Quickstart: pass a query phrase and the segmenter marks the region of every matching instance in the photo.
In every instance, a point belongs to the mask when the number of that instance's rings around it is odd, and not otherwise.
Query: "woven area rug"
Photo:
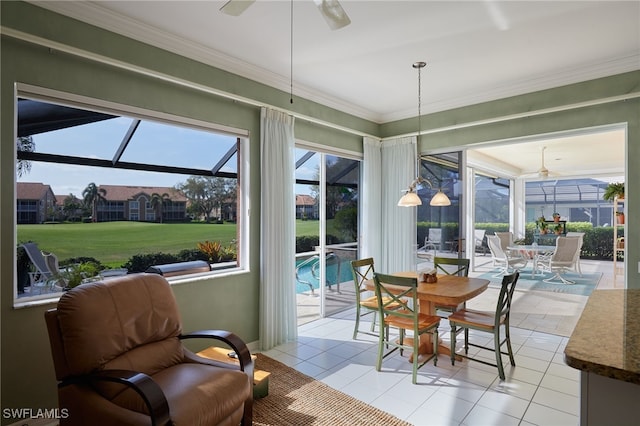
[[[516,290],[522,291],[527,290],[551,292],[584,296],[589,296],[596,287],[602,277],[602,273],[593,273],[589,274],[583,273],[582,277],[576,273],[567,273],[562,275],[567,279],[575,282],[575,284],[565,284],[561,282],[544,282],[543,280],[551,277],[552,275],[548,273],[542,276],[538,275],[532,280],[530,268],[521,271],[519,279],[516,286]],[[491,272],[483,274],[480,277],[491,281],[490,287],[499,287],[502,279],[500,276],[496,277],[492,276],[499,272],[499,269]]]
[[[254,402],[253,417],[253,425],[268,426],[286,426],[319,425],[334,426],[338,425],[351,426],[358,425],[377,426],[410,426],[410,424],[391,415],[332,388],[281,363],[262,354],[258,353],[255,365],[257,369],[264,370],[270,372],[269,383],[269,392],[267,396]]]

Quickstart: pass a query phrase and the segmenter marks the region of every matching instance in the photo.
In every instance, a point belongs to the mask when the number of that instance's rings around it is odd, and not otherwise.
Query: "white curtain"
[[[294,281],[295,277],[295,187],[294,118],[284,113],[262,107],[261,116],[261,211],[260,288],[260,339],[263,350],[297,339],[296,297]]]
[[[359,239],[361,248],[360,258],[373,257],[376,266],[382,260],[382,237],[381,233],[382,225],[381,196],[382,179],[381,172],[382,167],[381,152],[381,141],[366,136],[363,140],[362,194],[360,210],[361,214],[361,234]]]
[[[411,183],[416,178],[417,150],[415,137],[408,137],[391,140],[383,142],[381,154],[382,163],[381,170],[382,193],[381,197],[382,229],[381,236],[382,260],[378,269],[382,272],[391,273],[402,271],[414,270],[416,266],[415,254],[417,233],[416,228],[416,207],[401,207],[397,205],[400,198]]]

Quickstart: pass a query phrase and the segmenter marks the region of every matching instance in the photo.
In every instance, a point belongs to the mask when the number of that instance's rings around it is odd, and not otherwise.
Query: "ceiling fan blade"
[[[538,171],[538,176],[543,179],[546,179],[549,175],[549,171],[545,166],[545,162],[544,151],[546,150],[546,146],[542,147],[541,154],[541,166],[539,170]]]
[[[538,177],[545,179],[549,177],[549,170],[543,167],[538,172]]]
[[[226,14],[233,16],[238,16],[242,14],[249,6],[255,2],[255,0],[230,0],[220,8],[220,11]]]
[[[332,30],[336,30],[345,27],[352,22],[340,4],[338,0],[314,0],[324,19]]]

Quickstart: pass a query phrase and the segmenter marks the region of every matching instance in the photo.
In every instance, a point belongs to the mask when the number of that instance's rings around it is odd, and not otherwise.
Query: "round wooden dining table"
[[[419,303],[419,309],[421,313],[432,315],[436,315],[436,311],[435,307],[438,305],[458,305],[469,300],[485,291],[491,281],[481,278],[467,277],[454,275],[438,274],[436,283],[428,283],[424,281],[419,281],[417,288],[417,296]],[[433,352],[432,336],[428,333],[420,335],[419,354],[429,354]],[[419,274],[415,271],[406,271],[392,274],[397,276],[417,278]],[[439,355],[450,355],[450,348],[439,342],[438,351]],[[365,285],[370,289],[374,291],[375,285],[372,280]]]

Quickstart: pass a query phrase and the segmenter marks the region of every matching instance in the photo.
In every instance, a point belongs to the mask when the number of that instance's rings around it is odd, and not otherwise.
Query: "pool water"
[[[320,260],[318,256],[314,256],[309,258],[296,261],[296,293],[309,293],[313,287],[314,293],[319,287],[319,277],[320,271],[319,264]],[[328,255],[326,261],[326,277],[327,285],[332,284],[334,289],[338,288],[334,285],[343,282],[352,281],[351,265],[349,260],[340,260],[336,255]]]

